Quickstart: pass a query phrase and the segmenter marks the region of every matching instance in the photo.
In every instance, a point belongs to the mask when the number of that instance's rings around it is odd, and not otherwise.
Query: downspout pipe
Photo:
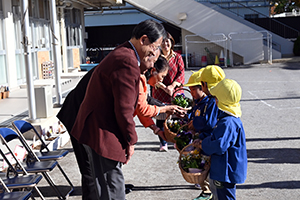
[[[55,81],[56,101],[54,105],[54,107],[61,107],[62,105],[62,101],[61,82],[61,65],[60,46],[59,35],[59,31],[58,27],[56,23],[57,23],[56,3],[55,0],[49,0],[50,8],[51,29],[52,35],[52,43],[53,55],[54,65]]]
[[[28,110],[29,116],[28,121],[34,122],[37,121],[36,106],[33,77],[32,66],[31,54],[29,40],[29,15],[28,4],[28,0],[22,0],[22,28],[22,40],[24,51],[24,56],[26,75],[27,92],[28,104]]]

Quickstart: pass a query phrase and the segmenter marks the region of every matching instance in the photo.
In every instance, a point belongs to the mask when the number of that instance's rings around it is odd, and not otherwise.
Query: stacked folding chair
[[[21,174],[28,175],[32,173],[37,174],[41,173],[44,177],[48,183],[53,189],[57,195],[58,199],[66,199],[68,195],[63,195],[54,182],[52,178],[49,173],[51,171],[58,165],[57,161],[53,160],[40,161],[40,160],[35,159],[34,154],[34,153],[26,141],[24,142],[14,130],[7,128],[0,128],[0,137],[3,143],[6,147],[9,152],[12,156],[16,163],[15,167],[14,168],[16,169],[16,173]],[[7,143],[14,139],[19,139],[19,140],[25,148],[27,150],[28,154],[26,160],[26,162],[21,162],[17,159],[15,155]],[[1,153],[4,158],[6,157],[2,150],[0,149],[2,153]],[[37,191],[41,197],[43,200],[44,198],[39,191]],[[8,159],[6,159],[7,161],[8,163]]]
[[[53,161],[57,161],[63,158],[68,154],[68,150],[58,150],[50,151],[41,136],[37,131],[32,124],[24,120],[17,120],[12,123],[13,126],[16,130],[23,144],[26,149],[30,154],[35,161],[47,161],[51,160]],[[26,140],[23,135],[25,133],[29,131],[32,131],[42,144],[39,152],[33,152],[32,148],[27,144]],[[58,162],[57,165],[62,174],[70,185],[70,189],[66,195],[63,197],[67,198],[70,194],[74,189],[74,187],[70,180]]]
[[[31,191],[17,191],[11,192],[8,187],[0,177],[0,183],[2,188],[1,188],[2,190],[0,194],[0,200],[27,200],[29,199],[31,195]]]
[[[6,162],[8,166],[5,174],[4,172],[0,174],[1,182],[2,187],[4,188],[3,191],[21,190],[25,190],[26,189],[30,191],[34,188],[41,198],[41,199],[45,199],[44,197],[37,187],[37,185],[40,181],[42,179],[42,175],[36,174],[31,174],[31,175],[24,173],[24,175],[20,175],[18,172],[17,165],[13,166],[12,161],[10,161],[2,150],[0,147],[0,153],[2,157],[4,162]],[[0,128],[0,136],[2,141],[6,140],[4,138],[9,139],[14,138],[12,137],[14,136],[9,134],[11,129],[5,128]],[[18,160],[15,155],[9,147],[8,150],[10,154],[11,154],[15,164]]]
[[[8,164],[8,166],[7,173],[1,173],[0,176],[0,180],[2,188],[2,192],[23,191],[27,191],[31,194],[32,188],[33,190],[34,188],[41,198],[41,199],[45,199],[37,187],[37,185],[40,181],[42,179],[42,175],[37,174],[31,175],[19,175],[16,170],[11,163],[6,157],[0,148],[0,153],[4,159]]]

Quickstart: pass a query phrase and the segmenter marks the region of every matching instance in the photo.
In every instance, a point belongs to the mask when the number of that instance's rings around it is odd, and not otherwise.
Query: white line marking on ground
[[[250,91],[248,91],[249,94],[253,96],[261,102],[269,107],[270,107],[277,110],[281,110],[294,109],[300,109],[300,107],[289,107],[281,108],[277,108],[274,106],[261,99],[256,95]],[[270,90],[265,90],[268,91]]]
[[[256,95],[249,91],[247,92],[249,93],[257,99],[261,100],[259,101],[266,105],[272,108],[276,109],[276,107],[271,105],[272,104],[269,104],[263,100],[261,99]]]

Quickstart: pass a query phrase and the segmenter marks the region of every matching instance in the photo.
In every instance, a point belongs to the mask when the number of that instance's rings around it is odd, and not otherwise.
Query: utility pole
[[[52,37],[52,42],[53,56],[54,64],[55,82],[56,100],[55,107],[61,107],[62,103],[61,80],[61,76],[60,78],[61,72],[61,65],[60,46],[59,33],[59,29],[57,25],[57,18],[56,5],[56,1],[54,0],[49,0],[50,8],[51,27]]]
[[[26,73],[27,93],[28,101],[28,105],[29,119],[28,120],[33,122],[37,120],[36,115],[36,103],[35,98],[33,77],[32,68],[31,54],[29,38],[29,15],[28,4],[28,0],[22,0],[22,40],[24,51],[24,56]]]

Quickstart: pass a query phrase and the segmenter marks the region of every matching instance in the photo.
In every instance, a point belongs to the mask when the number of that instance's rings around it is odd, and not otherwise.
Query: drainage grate
[[[7,127],[12,128],[12,122],[17,120],[21,120],[27,117],[28,117],[28,111],[26,111],[9,119],[0,123],[0,127]]]

